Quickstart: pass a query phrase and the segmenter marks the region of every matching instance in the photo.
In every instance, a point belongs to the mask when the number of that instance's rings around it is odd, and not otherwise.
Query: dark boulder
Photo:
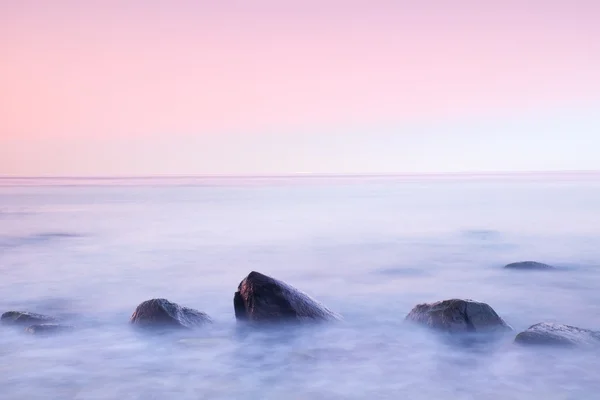
[[[420,304],[414,307],[406,317],[406,320],[412,322],[434,329],[452,333],[491,332],[511,331],[513,329],[494,311],[492,307],[485,303],[478,302],[471,300],[451,299],[428,304]]]
[[[18,325],[26,325],[41,324],[48,323],[57,322],[57,319],[53,317],[45,315],[27,312],[15,311],[4,312],[0,318],[0,320],[3,324]]]
[[[302,321],[336,320],[340,317],[303,292],[283,282],[257,272],[253,271],[238,285],[238,290],[234,295],[234,307],[237,320],[255,322]]]
[[[25,332],[36,335],[51,335],[60,333],[69,332],[75,329],[75,327],[70,325],[55,324],[49,323],[47,324],[38,324],[32,325],[26,328]]]
[[[165,299],[151,299],[140,304],[133,313],[130,319],[130,323],[142,327],[194,328],[211,322],[211,319],[205,313],[173,303]]]
[[[533,325],[526,330],[518,334],[515,339],[515,343],[526,345],[554,345],[561,346],[600,345],[600,332],[561,324],[548,323],[544,322]]]
[[[516,262],[508,264],[503,268],[509,269],[518,270],[552,270],[556,268],[552,266],[547,264],[534,261],[523,261],[521,262]]]

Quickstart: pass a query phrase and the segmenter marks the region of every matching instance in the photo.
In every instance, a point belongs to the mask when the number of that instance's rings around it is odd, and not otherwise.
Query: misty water
[[[0,179],[0,311],[25,310],[63,317],[78,327],[73,333],[41,338],[7,326],[0,326],[0,399],[7,399],[489,399],[596,399],[600,388],[600,351],[517,346],[512,343],[515,333],[544,320],[600,330],[600,179],[594,175],[561,176],[428,178],[267,178],[95,179]],[[252,270],[268,274],[301,289],[344,317],[342,322],[304,326],[248,327],[235,322],[232,299],[239,282]],[[516,331],[495,338],[443,335],[407,325],[402,320],[415,304],[451,298],[468,298],[489,303]],[[143,334],[132,329],[127,321],[138,303],[158,296],[208,313],[215,323],[197,330],[162,334]],[[534,260],[557,265],[557,271],[508,271],[502,265],[520,260]]]

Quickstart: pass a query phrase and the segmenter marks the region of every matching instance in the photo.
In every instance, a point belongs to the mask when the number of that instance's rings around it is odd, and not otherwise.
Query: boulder
[[[32,325],[26,328],[25,332],[36,335],[48,335],[55,334],[72,331],[75,327],[70,325],[66,325],[49,323],[47,324],[38,324]]]
[[[261,322],[296,321],[312,321],[335,320],[340,319],[340,316],[330,310],[303,292],[283,282],[258,272],[252,271],[247,277],[242,280],[238,287],[238,291],[234,295],[234,304],[235,316],[238,321]]]
[[[39,314],[27,312],[17,311],[10,311],[5,313],[0,317],[0,321],[4,324],[17,325],[28,325],[50,323],[58,321],[56,318],[50,316]]]
[[[517,335],[514,342],[518,344],[529,345],[556,345],[561,346],[600,345],[600,332],[567,325],[543,322],[534,325]]]
[[[130,323],[137,326],[149,328],[154,327],[185,328],[194,328],[212,322],[207,314],[190,308],[184,307],[164,299],[152,299],[142,302],[135,310],[130,319]]]
[[[516,262],[508,264],[503,268],[509,269],[518,270],[552,270],[556,268],[552,266],[547,264],[534,261],[522,261],[520,262]]]
[[[412,322],[434,329],[452,333],[493,332],[509,331],[513,329],[487,304],[467,299],[451,299],[428,304],[420,304],[414,307],[406,317],[406,320]]]

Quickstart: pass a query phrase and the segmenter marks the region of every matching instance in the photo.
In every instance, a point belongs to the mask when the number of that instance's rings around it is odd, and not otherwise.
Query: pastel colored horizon
[[[0,1],[0,176],[50,176],[338,173],[384,173],[587,170],[600,170],[600,7],[600,0],[529,1],[325,1],[59,1]]]

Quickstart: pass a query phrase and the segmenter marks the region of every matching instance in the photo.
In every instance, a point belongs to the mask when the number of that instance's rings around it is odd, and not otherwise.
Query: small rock
[[[337,320],[341,317],[330,310],[303,292],[281,281],[254,271],[252,271],[247,277],[242,280],[238,287],[238,291],[234,293],[234,309],[237,320],[242,321],[261,322],[321,320]]]
[[[551,270],[556,268],[552,266],[547,264],[533,261],[521,261],[523,262],[518,262],[507,264],[504,268],[508,269],[521,270]]]
[[[72,331],[75,327],[70,325],[52,324],[37,324],[29,326],[24,331],[31,334],[40,335],[47,335],[56,334],[64,332]]]
[[[40,324],[56,322],[58,320],[55,318],[50,316],[39,314],[27,312],[15,311],[4,312],[0,318],[0,320],[3,324],[20,325],[25,325]]]
[[[544,322],[533,325],[526,330],[518,334],[515,338],[515,343],[527,345],[555,345],[562,346],[595,345],[600,345],[600,332],[561,324],[557,324]]]
[[[454,333],[509,331],[513,329],[487,304],[466,299],[451,299],[428,304],[420,304],[414,307],[407,316],[406,320],[439,330]]]
[[[202,312],[173,303],[165,299],[151,299],[140,304],[133,313],[130,319],[130,323],[143,327],[162,327],[185,328],[193,328],[212,322],[208,315]]]

